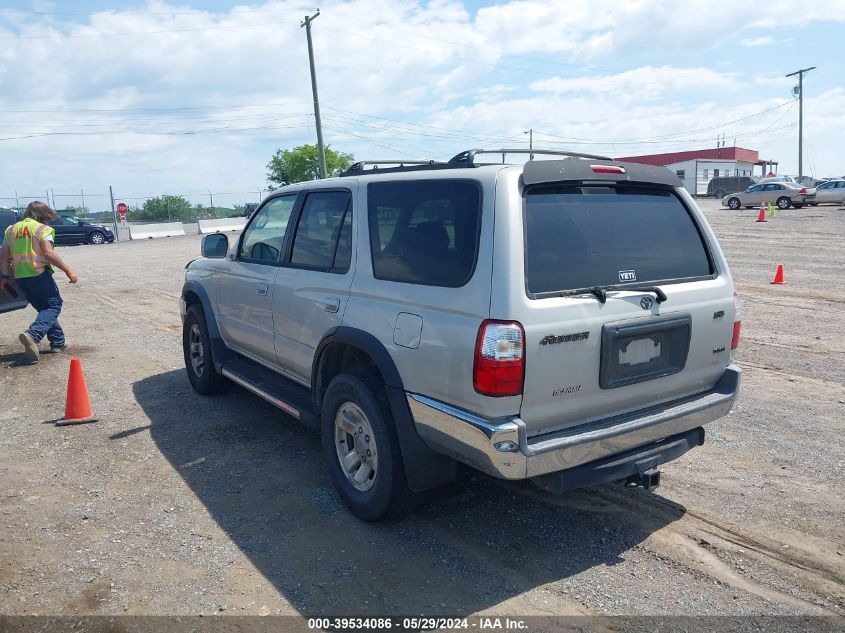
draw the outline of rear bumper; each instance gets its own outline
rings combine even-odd
[[[741,371],[737,366],[730,364],[712,390],[682,399],[529,439],[525,425],[518,417],[491,420],[418,394],[408,393],[407,399],[419,435],[431,448],[491,475],[506,479],[524,479],[569,469],[690,431],[726,415],[732,407],[738,391]]]
[[[662,440],[566,470],[534,477],[530,480],[540,488],[555,494],[560,494],[566,491],[615,481],[637,479],[654,472],[658,466],[678,458],[690,450],[704,443],[705,435],[704,429],[700,427],[687,432],[671,436]]]

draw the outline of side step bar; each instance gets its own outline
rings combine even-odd
[[[278,373],[246,358],[240,357],[233,361],[224,364],[221,369],[222,374],[237,384],[252,392],[296,419],[310,426],[318,427],[318,419],[313,410],[310,390],[298,384]]]

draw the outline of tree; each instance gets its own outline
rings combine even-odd
[[[144,221],[148,222],[163,221],[172,221],[193,222],[195,218],[194,210],[190,202],[182,196],[172,195],[165,195],[148,199],[144,203],[142,208],[133,208],[128,215],[129,221]]]
[[[281,186],[293,183],[317,179],[319,175],[319,154],[317,146],[305,144],[289,150],[277,150],[271,161],[267,164],[268,171],[267,178],[271,188],[277,188]],[[325,153],[327,173],[329,177],[335,176],[350,166],[354,161],[354,156],[348,153],[336,152],[326,145]]]

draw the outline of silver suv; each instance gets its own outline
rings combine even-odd
[[[528,479],[553,493],[614,480],[651,487],[659,483],[659,466],[704,443],[704,424],[728,414],[738,391],[740,371],[730,360],[740,332],[738,304],[725,258],[707,222],[676,176],[666,169],[580,154],[532,151],[554,158],[518,164],[479,162],[484,154],[501,161],[520,150],[470,150],[444,163],[357,163],[340,177],[285,186],[264,201],[234,245],[222,234],[205,236],[201,258],[188,264],[182,298],[184,356],[189,378],[196,392],[212,395],[234,382],[261,396],[294,418],[320,429],[325,462],[342,499],[359,518],[376,521],[402,512],[423,492],[453,479],[458,461],[502,479]]]

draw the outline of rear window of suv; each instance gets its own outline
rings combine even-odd
[[[698,228],[689,212],[671,191],[656,188],[591,186],[545,185],[528,189],[525,198],[525,253],[527,290],[534,297],[551,295],[565,291],[629,283],[638,284],[707,277],[714,272],[708,252]]]
[[[478,182],[467,180],[437,180],[397,181],[368,184],[368,207],[372,258],[374,275],[377,279],[444,287],[460,287],[468,282],[475,267],[479,237],[481,210],[481,191]]]

